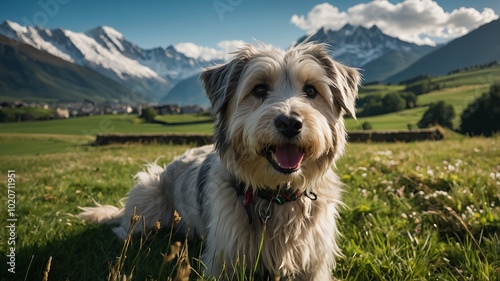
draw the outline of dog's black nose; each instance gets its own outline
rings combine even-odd
[[[302,120],[297,116],[293,116],[279,115],[275,120],[275,125],[279,132],[283,135],[288,138],[291,138],[297,135],[301,132],[302,126]]]

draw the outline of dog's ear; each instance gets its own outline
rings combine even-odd
[[[351,117],[356,118],[355,102],[358,95],[358,87],[361,81],[361,77],[359,73],[356,69],[348,67],[336,62],[333,63],[336,65],[336,84],[334,88],[337,92],[339,98],[335,99],[338,103],[340,107],[344,109]]]
[[[231,61],[227,63],[206,68],[202,72],[199,79],[203,84],[208,97],[211,103],[214,116],[225,111],[230,98],[236,90],[240,76],[246,64],[250,59],[253,48],[247,44],[245,47],[234,53],[235,57]]]
[[[200,75],[199,79],[203,84],[206,93],[209,99],[212,106],[212,110],[214,116],[222,110],[226,103],[227,97],[227,90],[229,82],[229,77],[231,70],[231,62],[224,64],[215,66],[204,69]]]
[[[358,87],[362,78],[356,69],[345,66],[331,59],[325,44],[311,44],[308,49],[311,55],[315,57],[321,64],[324,68],[327,75],[333,83],[331,89],[334,96],[333,99],[335,105],[339,110],[343,110],[348,114],[354,118],[356,118],[355,111],[355,103],[358,93]]]

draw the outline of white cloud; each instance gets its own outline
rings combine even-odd
[[[174,46],[175,49],[188,57],[195,58],[200,58],[206,60],[208,60],[215,55],[216,51],[215,49],[210,48],[197,45],[193,43],[187,42],[183,42],[185,43],[179,43],[175,45]]]
[[[246,44],[244,41],[240,40],[225,40],[227,41],[222,41],[217,44],[217,45],[220,49],[226,53],[234,52],[235,51],[240,48],[245,44]]]
[[[201,59],[207,61],[218,59],[227,60],[232,56],[230,53],[235,51],[242,46],[245,42],[241,40],[225,40],[227,41],[222,41],[217,44],[218,48],[217,49],[198,45],[189,42],[181,43],[177,44],[174,46],[176,50],[191,58]]]
[[[338,30],[347,23],[366,27],[370,27],[375,24],[386,34],[410,42],[421,44],[436,44],[431,38],[446,40],[462,36],[472,30],[499,17],[491,8],[485,8],[481,13],[473,8],[462,7],[447,13],[437,2],[430,0],[406,0],[397,4],[393,4],[386,0],[375,0],[371,2],[356,5],[345,11],[341,11],[336,7],[326,3],[317,5],[306,15],[292,15],[290,22],[311,34],[323,27],[333,30]]]
[[[339,29],[347,23],[348,19],[348,15],[344,12],[340,12],[338,8],[331,5],[327,3],[323,3],[316,6],[308,13],[307,17],[295,15],[292,16],[291,21],[293,23],[303,30],[307,30],[311,33],[321,28],[322,27],[326,27],[334,30]]]

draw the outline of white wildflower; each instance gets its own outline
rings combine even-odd
[[[434,171],[433,170],[428,168],[427,171],[427,175],[431,177],[434,177]]]
[[[392,155],[392,151],[388,150],[384,151],[379,151],[375,152],[376,155],[385,156],[390,156]]]
[[[399,162],[394,160],[391,160],[386,163],[390,166],[394,166],[398,164],[399,164]]]

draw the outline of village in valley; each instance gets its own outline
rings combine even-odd
[[[134,114],[141,115],[143,109],[148,108],[154,109],[157,115],[195,114],[203,113],[206,109],[198,105],[187,105],[183,106],[179,105],[163,104],[128,103],[117,101],[110,102],[96,103],[90,101],[84,102],[38,102],[4,101],[0,103],[0,122],[25,121],[63,119],[77,117],[103,115]]]

